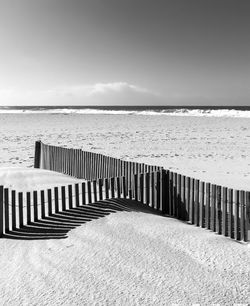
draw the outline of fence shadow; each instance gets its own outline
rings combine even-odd
[[[54,239],[64,239],[68,237],[67,234],[70,230],[87,222],[104,217],[112,213],[124,211],[130,212],[135,211],[153,214],[161,215],[161,213],[154,210],[154,209],[136,201],[128,199],[120,199],[109,199],[100,201],[90,204],[70,209],[50,215],[22,227],[14,229],[4,234],[3,238],[23,240],[31,240]]]

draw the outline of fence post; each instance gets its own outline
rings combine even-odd
[[[19,228],[23,227],[24,223],[23,222],[23,193],[21,192],[19,192],[18,195],[19,211]]]
[[[149,193],[149,185],[150,187],[149,182],[149,174],[147,171],[145,174],[145,204],[148,205],[149,205],[150,200],[149,199],[150,194]]]
[[[58,187],[55,187],[54,189],[54,193],[55,201],[54,199],[55,205],[55,213],[58,213],[59,212],[59,208],[58,193]]]
[[[245,220],[246,224],[245,229],[246,230],[245,235],[244,241],[246,241],[250,240],[250,192],[246,192],[245,195],[246,193],[246,199],[245,203],[246,209]]]
[[[246,233],[246,227],[245,229],[246,224],[246,220],[245,205],[245,191],[240,191],[240,226],[241,240],[247,240],[245,239]]]
[[[120,198],[121,196],[120,180],[120,178],[118,177],[116,177],[116,182],[117,194],[117,198]]]
[[[210,197],[211,185],[210,183],[206,183],[206,202],[205,206],[206,204],[205,213],[205,220],[206,218],[205,227],[208,229],[210,229]]]
[[[79,207],[79,184],[76,183],[75,186],[75,207]]]
[[[215,211],[216,195],[216,185],[213,184],[212,186],[212,190],[211,205],[211,230],[215,232]]]
[[[62,211],[65,211],[66,209],[66,203],[65,190],[65,186],[62,186],[61,189],[61,193],[62,207]]]
[[[34,214],[34,221],[38,221],[38,211],[37,196],[37,191],[33,191],[33,198]],[[16,220],[15,222],[15,228],[16,226]],[[13,206],[13,202],[12,200],[12,204]]]
[[[5,212],[5,233],[8,233],[10,228],[9,225],[9,190],[8,188],[4,188],[4,196]]]
[[[41,190],[41,216],[43,220],[45,217],[45,201],[44,190]]]
[[[192,178],[191,179],[190,186],[191,184],[190,193],[190,215],[189,219],[192,224],[194,224],[194,186],[195,180],[196,179]]]
[[[233,214],[233,189],[230,188],[228,191],[228,204],[229,208],[228,225],[228,234],[230,238],[234,238],[234,232],[233,230],[234,226],[233,221],[234,223]]]
[[[41,164],[40,166],[41,152],[41,141],[36,141],[35,144],[35,149],[34,164],[34,168],[40,168]]]
[[[114,177],[112,177],[110,178],[111,192],[111,198],[114,198],[115,197],[114,184]]]
[[[236,240],[240,240],[239,229],[239,191],[237,190],[236,189],[234,194],[235,196],[235,201],[234,199],[235,204],[235,208],[234,223],[234,237]]]
[[[181,175],[179,174],[177,174],[177,189],[176,187],[177,195],[177,204],[178,208],[177,210],[178,214],[177,215],[178,219],[182,219],[182,209],[181,194]]]
[[[85,183],[84,182],[81,184],[82,188],[82,205],[85,205],[86,203],[86,196],[85,187]]]
[[[48,202],[48,215],[51,216],[52,214],[52,190],[50,189],[47,190]]]
[[[151,207],[154,208],[155,202],[155,178],[154,180],[155,173],[153,172],[152,171],[150,175],[151,177],[151,185],[150,183],[151,187],[150,185],[151,193]]]
[[[141,173],[140,176],[140,202],[143,203],[144,203],[144,173]]]
[[[69,209],[72,209],[73,208],[73,204],[72,189],[72,185],[68,185],[68,205]]]
[[[226,236],[228,235],[227,230],[227,224],[228,220],[227,219],[227,196],[228,192],[226,187],[223,187],[222,196],[222,206],[223,210],[222,215],[222,233],[225,237]]]
[[[30,224],[31,222],[31,196],[30,192],[28,192],[26,193],[26,197],[27,213],[27,224]]]
[[[122,186],[123,198],[126,198],[127,193],[126,188],[126,178],[124,175],[122,178]]]
[[[200,197],[200,209],[199,211],[200,215],[200,219],[199,224],[203,229],[205,226],[204,218],[205,212],[204,202],[205,190],[205,183],[203,182],[201,182]]]
[[[91,181],[88,181],[87,184],[88,199],[88,204],[91,204],[92,202],[91,186]]]
[[[221,234],[222,233],[221,228],[221,186],[217,186],[216,195],[216,230],[218,234]]]
[[[12,214],[12,230],[16,230],[16,191],[14,190],[12,190],[11,194],[11,198]]]
[[[98,179],[98,183],[99,197],[99,201],[102,200],[103,200],[103,188],[102,187],[103,183],[102,178],[100,178]]]
[[[104,179],[105,193],[105,199],[109,199],[109,185],[108,178],[106,178]]]
[[[0,237],[3,237],[3,231],[4,221],[3,223],[4,219],[3,221],[4,216],[3,211],[4,213],[3,209],[4,201],[3,202],[4,197],[3,199],[4,191],[4,187],[2,186],[0,186]]]

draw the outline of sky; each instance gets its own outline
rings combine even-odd
[[[250,105],[250,0],[244,0],[30,0],[0,0],[0,106],[17,105],[168,105]]]

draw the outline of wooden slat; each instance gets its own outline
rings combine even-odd
[[[134,186],[135,194],[134,192],[135,196],[135,201],[138,201],[138,174],[134,174]]]
[[[224,187],[223,186],[222,193],[222,233],[224,236],[228,236],[227,229],[228,229],[227,222],[228,222],[227,215],[227,204],[228,200],[227,198],[228,192],[228,188]]]
[[[192,224],[194,224],[194,203],[195,197],[194,199],[195,183],[195,179],[193,178],[191,178],[190,183],[190,214],[189,219]]]
[[[19,212],[19,228],[23,227],[24,223],[23,216],[23,193],[21,192],[19,192],[18,195]]]
[[[169,202],[168,204],[169,196],[169,171],[163,170],[161,172],[161,201],[162,213],[165,214],[169,214]]]
[[[205,227],[208,229],[210,229],[210,197],[211,189],[211,185],[210,183],[206,183],[206,202],[205,206],[206,204],[205,211]]]
[[[37,191],[33,191],[33,198],[34,214],[34,220],[35,222],[38,221],[38,193]],[[12,194],[12,198],[13,200],[13,196]],[[16,225],[16,222],[15,223]]]
[[[173,215],[174,217],[178,217],[178,205],[177,190],[177,173],[173,173]]]
[[[200,200],[199,217],[199,224],[203,229],[205,226],[205,208],[204,204],[205,200],[205,184],[204,182],[200,182]]]
[[[118,177],[116,177],[116,182],[117,194],[117,198],[121,198],[121,193],[120,182],[120,178]]]
[[[103,187],[103,182],[102,178],[99,178],[98,181],[98,186],[99,200],[103,200],[103,188],[102,185]]]
[[[183,175],[181,175],[181,193],[180,197],[181,201],[182,215],[181,213],[182,217],[182,220],[187,220],[187,216],[186,203],[186,199],[185,195],[186,189],[185,182],[186,184],[186,177]]]
[[[3,237],[4,231],[4,187],[2,186],[0,186],[0,237]]]
[[[84,205],[86,204],[86,189],[84,181],[81,185],[82,191],[82,195],[81,200],[82,200],[81,204]]]
[[[75,184],[75,206],[78,207],[80,206],[79,191],[79,184]]]
[[[234,225],[233,221],[234,223],[233,212],[233,189],[228,189],[228,209],[229,213],[228,220],[228,234],[230,238],[234,238]]]
[[[161,193],[160,184],[160,173],[159,170],[156,174],[156,209],[159,210],[160,210],[161,206],[160,208],[160,191]]]
[[[62,207],[62,211],[65,211],[66,209],[66,193],[65,186],[62,186],[61,189],[61,195]]]
[[[87,182],[87,186],[88,200],[88,204],[91,204],[92,202],[91,186],[91,181],[89,181]]]
[[[150,194],[149,192],[150,190],[149,185],[150,187],[149,180],[149,173],[147,173],[149,172],[145,173],[145,204],[149,205],[150,201]]]
[[[105,178],[104,181],[105,194],[105,198],[108,199],[109,199],[109,185],[108,178]]]
[[[58,187],[54,187],[54,197],[55,209],[55,213],[58,213],[59,211],[59,204],[58,191]]]
[[[211,230],[215,232],[216,230],[215,222],[216,218],[215,212],[216,202],[216,185],[213,184],[212,187],[211,204]]]
[[[94,202],[97,202],[97,184],[95,179],[93,182],[93,188]]]
[[[178,210],[177,208],[178,214],[178,218],[181,219],[182,219],[182,215],[183,213],[182,208],[181,193],[181,187],[182,189],[181,182],[181,175],[179,174],[177,174],[177,204]]]
[[[41,152],[41,141],[36,141],[35,144],[35,151],[34,164],[34,168],[40,168],[40,164]]]
[[[40,194],[41,198],[41,218],[44,219],[45,217],[45,197],[44,190],[41,190]]]
[[[111,192],[111,198],[114,198],[115,197],[114,184],[114,177],[110,178]]]
[[[4,188],[4,197],[5,213],[5,233],[8,233],[10,229],[9,218],[9,190],[8,188]]]
[[[12,230],[15,230],[17,228],[16,223],[16,192],[17,191],[13,190],[11,192],[11,200],[12,216]]]
[[[122,188],[123,198],[126,198],[127,191],[126,190],[126,179],[124,175],[122,178]]]
[[[221,186],[217,186],[216,191],[216,231],[219,235],[220,234],[222,233],[221,220],[221,214],[222,216],[221,207]]]
[[[240,236],[239,225],[240,227],[239,220],[239,194],[240,194],[238,190],[235,190],[234,195],[234,210],[235,208],[234,213],[234,237],[236,240],[240,240]]]
[[[140,187],[140,202],[143,203],[144,203],[144,173],[141,173],[139,178],[140,180],[139,189]]]
[[[190,177],[186,177],[185,180],[185,201],[186,205],[185,203],[186,211],[186,221],[189,221],[190,219],[190,187],[191,189],[190,184]]]
[[[245,230],[244,241],[246,241],[250,240],[250,235],[249,237],[250,231],[250,192],[246,191],[248,192],[245,192],[245,223],[246,221],[245,226]]]
[[[200,215],[199,208],[199,203],[200,187],[200,181],[196,179],[195,182],[195,196],[194,194],[195,199],[194,216],[194,222],[196,226],[199,226],[199,213]]]
[[[245,225],[246,221],[245,204],[245,191],[240,191],[240,236],[241,240],[245,240],[246,230]]]
[[[151,194],[151,198],[150,203],[151,201],[151,207],[154,208],[155,206],[154,207],[155,203],[155,173],[153,172],[151,172],[150,177],[151,181],[150,184]]]
[[[28,192],[26,194],[26,202],[27,212],[26,210],[27,214],[27,224],[30,224],[31,222],[31,194],[32,193]]]
[[[48,214],[49,216],[52,215],[52,190],[50,189],[47,190],[48,202]]]

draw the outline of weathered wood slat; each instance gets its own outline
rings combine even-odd
[[[8,188],[4,188],[4,200],[5,210],[4,208],[5,212],[5,233],[8,233],[10,229],[9,218],[9,190]]]

